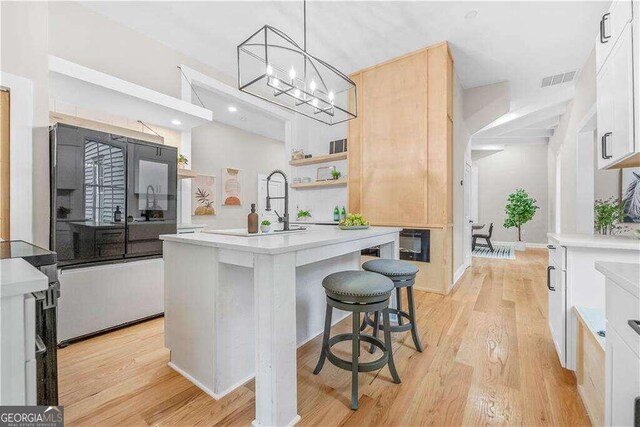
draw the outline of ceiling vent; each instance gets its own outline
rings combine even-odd
[[[576,70],[547,77],[543,77],[541,86],[542,88],[556,85],[573,81],[577,72]]]

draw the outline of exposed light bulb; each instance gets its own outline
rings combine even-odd
[[[268,63],[266,70],[267,75],[271,76],[273,73],[273,69],[271,65],[269,64]]]
[[[312,80],[310,84],[310,89],[312,93],[314,92],[316,88],[316,84],[314,80]]]
[[[279,81],[277,78],[274,78],[272,81],[272,83],[274,87],[278,87],[280,82]]]
[[[319,106],[318,105],[318,101],[317,98],[314,98],[312,101],[312,105],[315,107]]]
[[[299,97],[300,95],[300,91],[297,87],[294,91],[294,95],[295,97]]]
[[[334,94],[331,90],[328,95],[328,99],[331,101],[335,100],[334,99]]]
[[[291,80],[295,79],[296,75],[295,68],[294,70],[293,66],[289,72],[289,76]]]

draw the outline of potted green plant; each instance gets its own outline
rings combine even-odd
[[[263,220],[261,223],[260,228],[262,233],[268,233],[270,230],[271,222],[268,220]]]
[[[298,209],[297,214],[297,219],[300,221],[305,221],[312,217],[310,210],[304,210]]]
[[[59,206],[57,210],[58,214],[58,218],[62,219],[66,219],[67,218],[69,213],[71,213],[72,209],[63,206]]]
[[[623,206],[616,198],[611,197],[605,200],[596,200],[594,204],[594,227],[595,231],[603,235],[612,234],[617,227],[618,223],[622,222],[623,216]]]
[[[539,208],[536,204],[536,200],[529,196],[527,192],[523,189],[518,189],[509,195],[505,209],[507,215],[503,227],[508,228],[517,227],[517,240],[514,245],[514,248],[519,251],[524,251],[526,246],[525,242],[522,239],[522,225],[523,225],[533,219],[535,213]]]
[[[341,174],[341,172],[335,169],[331,171],[331,174],[334,180],[336,180],[340,178]]]
[[[182,154],[179,154],[177,161],[178,165],[178,167],[182,168],[186,167],[189,163],[189,161],[187,157]]]

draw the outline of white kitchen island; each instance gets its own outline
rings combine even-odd
[[[170,366],[217,400],[255,376],[256,414],[255,425],[281,426],[295,424],[299,419],[297,408],[296,348],[322,332],[326,298],[320,281],[327,275],[337,271],[360,269],[360,250],[379,245],[381,257],[398,259],[400,228],[382,227],[344,231],[334,226],[312,226],[309,230],[287,234],[272,233],[248,237],[204,233],[160,236],[164,241],[165,292],[165,346],[171,350]],[[335,323],[345,317],[347,313],[334,313]]]

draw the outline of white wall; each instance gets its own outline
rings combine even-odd
[[[205,175],[216,175],[216,200],[215,207],[217,216],[191,216],[191,222],[207,224],[208,228],[243,228],[247,226],[247,216],[250,211],[251,203],[257,203],[257,175],[261,173],[266,174],[275,169],[284,169],[286,162],[284,143],[244,131],[235,127],[213,122],[193,129],[192,134],[191,162],[193,170]],[[243,206],[237,207],[221,206],[222,200],[222,180],[221,169],[231,167],[241,169],[243,174],[242,185],[243,189],[242,196]],[[183,222],[189,222],[187,214]]]
[[[453,271],[456,272],[464,263],[464,251],[466,242],[465,235],[464,198],[464,188],[460,183],[464,177],[464,168],[465,162],[471,163],[470,138],[470,134],[463,116],[464,105],[465,101],[464,92],[457,75],[454,75],[454,88],[453,155],[453,212],[454,216],[453,233]],[[463,185],[472,185],[469,181]]]
[[[555,187],[556,180],[555,175],[555,160],[550,156],[557,156],[561,152],[561,204],[560,208],[561,214],[560,231],[564,233],[571,233],[576,232],[576,217],[579,213],[575,210],[576,202],[576,181],[577,171],[576,152],[577,128],[596,100],[596,94],[595,51],[592,52],[582,68],[576,82],[574,99],[570,102],[565,113],[561,118],[558,127],[549,142],[550,155],[549,162],[549,181],[548,196],[550,200],[554,199],[556,194]],[[551,222],[555,229],[555,220]]]
[[[302,149],[307,153],[315,156],[329,154],[329,141],[347,138],[348,132],[348,122],[331,126],[326,125],[297,114],[294,120],[293,147]],[[312,221],[333,221],[333,211],[336,205],[341,209],[347,206],[347,186],[321,189],[291,190],[291,217],[295,220],[296,208],[311,210]],[[313,181],[317,178],[317,167],[335,166],[346,178],[347,174],[347,161],[339,161],[330,163],[290,168],[290,177],[310,177]],[[286,158],[289,159],[291,153],[286,153]]]
[[[74,2],[51,2],[49,6],[49,53],[68,60],[175,97],[181,97],[180,72],[176,66],[183,64],[230,84],[236,84],[233,79],[204,64],[141,33],[135,31]]]
[[[515,228],[507,229],[502,226],[506,217],[505,210],[508,195],[519,188],[525,189],[537,202],[539,209],[532,220],[523,226],[523,240],[530,243],[543,243],[547,242],[548,221],[547,144],[535,144],[519,143],[517,144],[505,144],[504,150],[487,152],[483,151],[472,151],[473,165],[478,167],[478,179],[479,223],[487,224],[486,231],[490,222],[494,223],[493,240],[497,241],[510,242],[517,240],[517,232]]]
[[[0,70],[30,80],[33,88],[32,135],[32,159],[24,160],[32,163],[33,173],[27,168],[24,173],[31,175],[21,183],[13,174],[11,186],[19,191],[21,186],[33,177],[32,184],[32,209],[25,209],[24,214],[32,217],[31,236],[20,235],[16,237],[27,239],[40,246],[48,247],[49,225],[49,173],[48,150],[48,64],[47,51],[48,47],[47,36],[48,25],[47,18],[49,4],[45,2],[0,2],[0,13],[1,17],[0,30]]]

